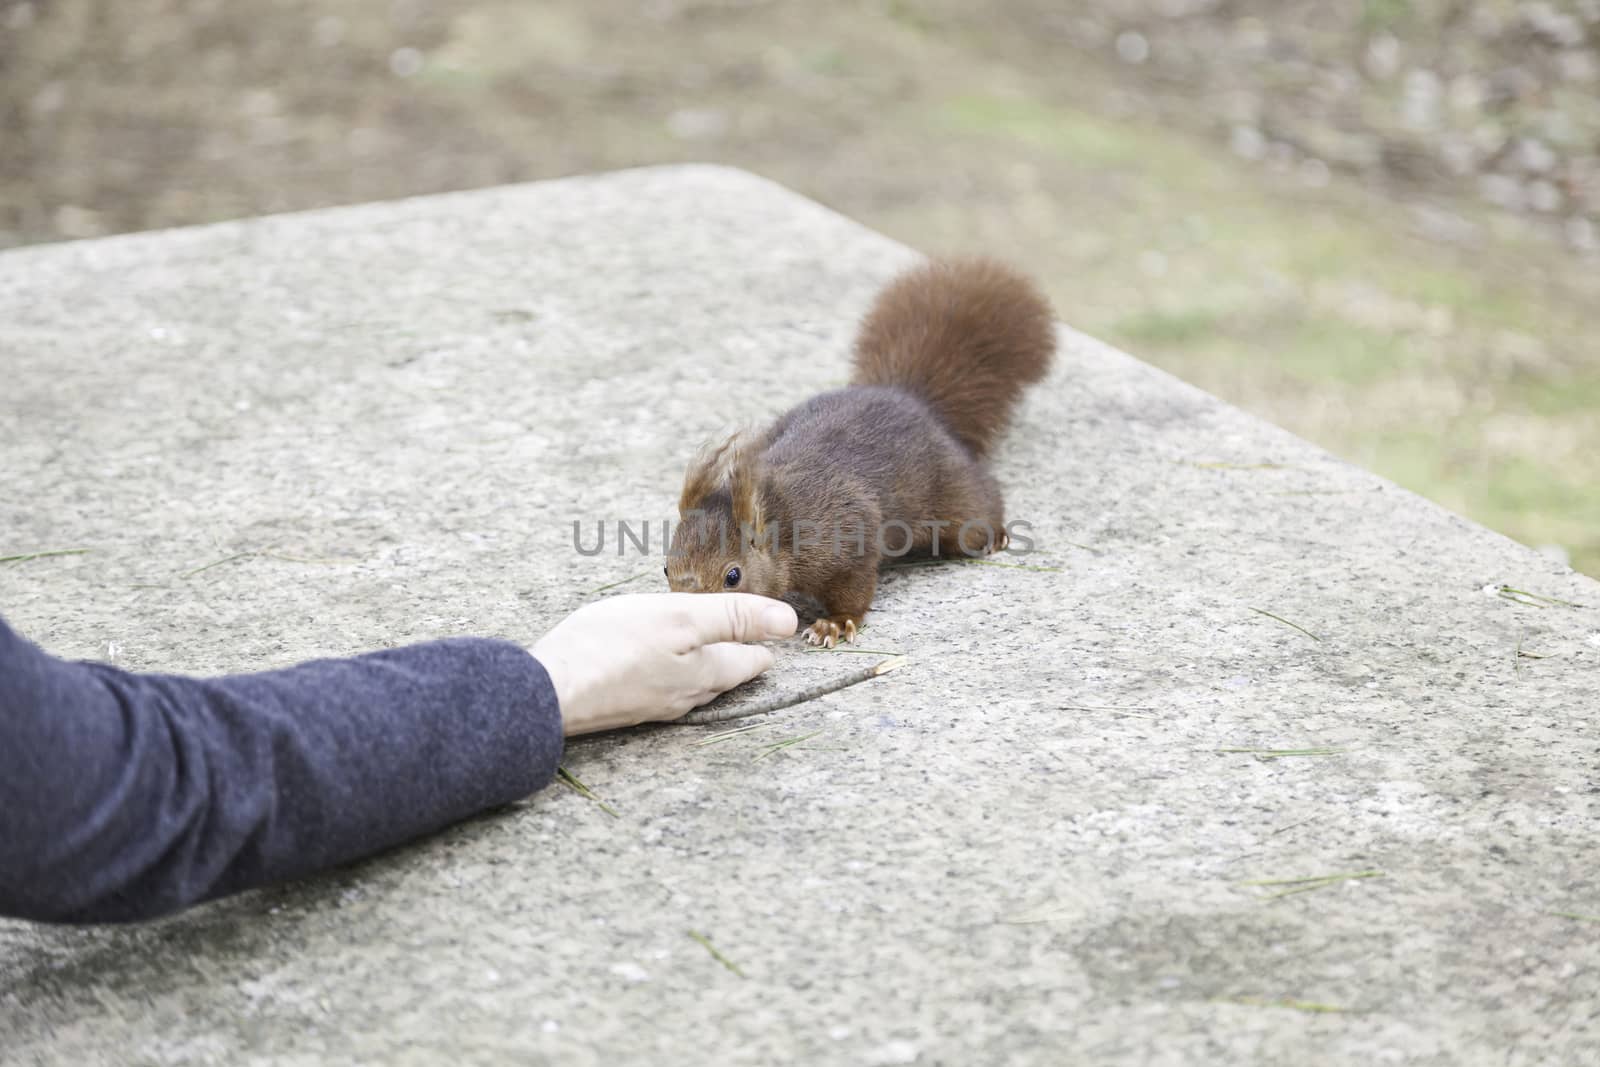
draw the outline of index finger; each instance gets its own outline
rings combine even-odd
[[[727,642],[746,642],[788,637],[796,631],[798,621],[794,609],[782,601],[747,593],[691,594],[685,606],[697,645]]]

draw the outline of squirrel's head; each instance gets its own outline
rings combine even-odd
[[[689,466],[679,504],[680,521],[675,528],[664,570],[671,590],[678,592],[747,592],[777,598],[787,592],[787,577],[765,520],[763,476],[756,449],[745,434],[735,434],[720,444],[704,449]]]

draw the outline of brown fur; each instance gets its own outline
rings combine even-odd
[[[902,275],[883,290],[855,340],[853,384],[900,386],[923,398],[977,458],[983,459],[1004,430],[1025,387],[1045,377],[1055,350],[1054,320],[1048,304],[1026,278],[1004,265],[986,258],[934,262]]]
[[[990,260],[935,262],[901,275],[882,292],[863,324],[856,343],[852,385],[813,397],[781,416],[762,434],[739,434],[700,454],[686,476],[666,574],[673,590],[712,592],[733,589],[777,597],[796,591],[820,599],[826,612],[808,636],[823,643],[850,638],[869,609],[883,557],[988,551],[1003,545],[1004,505],[998,485],[981,461],[1001,435],[1024,388],[1045,375],[1054,351],[1054,328],[1048,304],[1024,277]],[[971,528],[965,546],[954,544],[959,527],[968,522],[986,525],[994,540]],[[936,549],[930,522],[947,522]],[[725,578],[736,565],[740,580],[730,587]]]

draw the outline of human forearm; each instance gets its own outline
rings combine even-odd
[[[279,671],[214,679],[132,674],[106,665],[62,662],[23,641],[0,624],[0,913],[57,921],[120,921],[162,914],[198,900],[301,875],[388,847],[539,788],[552,776],[561,752],[561,721],[549,675],[527,652],[509,643],[471,639],[435,642],[345,659],[316,661]]]

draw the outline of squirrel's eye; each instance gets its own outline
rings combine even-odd
[[[735,587],[740,583],[742,576],[740,568],[736,566],[729,569],[726,573],[724,583],[726,588],[731,588]]]

